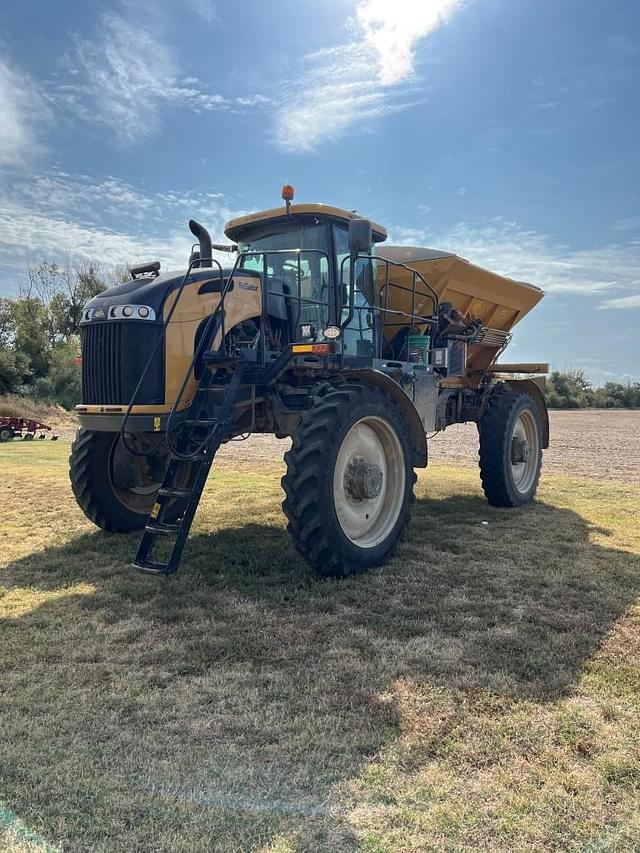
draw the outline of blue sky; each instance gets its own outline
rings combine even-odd
[[[283,181],[295,184],[298,200],[328,202],[367,214],[389,227],[390,242],[447,248],[491,269],[540,285],[548,296],[518,329],[508,357],[521,360],[549,359],[556,368],[583,368],[597,383],[612,378],[640,378],[640,23],[640,4],[631,0],[288,0],[229,2],[225,0],[64,1],[23,0],[0,7],[0,294],[16,293],[26,264],[68,252],[106,265],[158,257],[166,268],[183,266],[191,241],[185,222],[195,215],[221,240],[224,221],[235,214],[276,205]]]

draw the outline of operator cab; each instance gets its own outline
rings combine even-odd
[[[284,300],[291,342],[318,342],[324,340],[324,330],[330,326],[340,326],[348,320],[342,334],[344,355],[372,357],[376,355],[376,312],[370,310],[378,305],[373,264],[369,256],[357,259],[352,313],[349,289],[350,274],[349,223],[355,218],[352,212],[322,204],[292,204],[288,202],[286,208],[276,208],[236,219],[228,222],[224,233],[238,245],[239,269],[259,273],[267,283],[267,301],[269,314],[278,316],[278,311],[269,309],[269,303]],[[386,239],[386,231],[381,225],[371,224],[371,244],[361,251],[366,255],[373,256],[373,245]]]

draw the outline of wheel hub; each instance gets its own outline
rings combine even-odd
[[[529,456],[529,444],[526,438],[522,438],[514,436],[512,440],[511,453],[511,460],[513,464],[526,463]]]
[[[342,531],[349,540],[361,548],[373,548],[381,544],[393,529],[402,510],[406,484],[404,453],[401,442],[393,426],[382,416],[368,415],[353,424],[344,437],[336,458],[333,476],[333,496],[336,515]]]
[[[345,487],[350,496],[357,501],[376,498],[381,494],[383,483],[383,471],[377,464],[367,461],[363,456],[354,456],[350,462],[345,473]]]

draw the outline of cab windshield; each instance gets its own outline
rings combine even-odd
[[[266,266],[267,287],[269,292],[284,295],[288,301],[296,337],[317,339],[329,322],[330,266],[330,233],[328,224],[315,222],[308,224],[282,224],[267,226],[255,230],[249,239],[239,241],[238,251],[241,255],[239,269],[251,270],[264,274]]]

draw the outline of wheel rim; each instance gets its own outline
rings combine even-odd
[[[144,457],[138,457],[128,452],[119,435],[115,438],[111,447],[108,470],[113,492],[119,501],[130,511],[142,514],[148,514],[154,502],[156,494],[162,483],[162,476],[158,471],[159,461],[151,458],[160,455],[159,451]],[[123,483],[119,476],[122,466],[128,463],[130,458],[131,466],[136,466],[137,470],[134,474],[138,482],[134,485]]]
[[[539,446],[539,437],[537,424],[532,412],[524,410],[519,415],[514,425],[511,443],[511,469],[514,486],[522,494],[527,493],[534,484],[538,468]]]
[[[343,532],[350,541],[361,548],[373,548],[383,542],[393,530],[401,512],[404,498],[406,477],[403,448],[395,431],[388,422],[378,417],[370,416],[357,421],[345,435],[336,460],[333,479],[334,504],[338,521]]]

